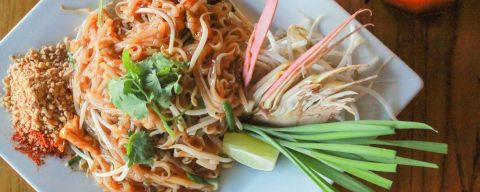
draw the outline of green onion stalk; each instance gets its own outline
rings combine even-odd
[[[398,147],[443,154],[447,153],[447,144],[441,143],[406,140],[398,141],[379,139],[378,136],[393,135],[397,130],[408,129],[418,129],[435,131],[433,128],[423,123],[399,121],[367,120],[360,121],[348,121],[319,124],[313,124],[284,128],[276,128],[245,124],[243,126],[247,133],[273,146],[305,173],[319,188],[326,192],[337,191],[324,177],[328,178],[339,185],[351,191],[361,192],[374,191],[369,187],[361,182],[357,178],[389,190],[392,185],[392,181],[376,173],[378,172],[396,172],[398,165],[402,165],[431,168],[438,168],[437,164],[398,156],[396,150],[384,148],[381,146]]]

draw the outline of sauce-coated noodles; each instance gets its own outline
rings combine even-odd
[[[62,130],[61,136],[70,142],[75,153],[83,159],[80,164],[106,191],[141,191],[152,188],[162,191],[187,191],[191,190],[208,191],[214,190],[214,186],[210,184],[195,182],[188,178],[189,173],[208,179],[217,178],[223,167],[233,161],[221,152],[220,137],[225,133],[223,103],[228,101],[235,108],[241,105],[239,97],[242,87],[238,79],[245,49],[250,33],[250,27],[246,25],[230,3],[222,1],[214,4],[209,4],[204,0],[185,0],[180,2],[164,0],[127,0],[108,4],[99,18],[97,11],[92,12],[81,26],[76,37],[69,46],[75,60],[75,70],[71,82],[73,90],[75,107],[80,117],[73,120]],[[108,89],[109,80],[120,78],[127,73],[122,64],[121,52],[128,48],[132,61],[141,61],[156,53],[160,53],[172,60],[189,63],[189,67],[180,80],[183,91],[172,98],[173,105],[160,112],[167,118],[182,116],[182,121],[176,121],[169,125],[175,134],[172,138],[166,132],[166,128],[161,119],[152,109],[145,118],[139,120],[131,117],[117,108],[112,104]],[[140,129],[145,130],[154,140],[156,158],[151,166],[127,165],[125,158],[126,151],[125,146],[129,141],[129,132],[134,132]]]

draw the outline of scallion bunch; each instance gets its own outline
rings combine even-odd
[[[387,121],[366,120],[362,121],[349,121],[319,124],[314,124],[285,128],[275,128],[244,124],[244,129],[254,136],[275,147],[284,155],[304,172],[325,192],[336,191],[334,187],[323,178],[326,177],[349,190],[359,192],[374,190],[351,176],[359,178],[386,189],[390,189],[392,181],[379,175],[374,172],[396,172],[397,165],[403,165],[434,168],[438,168],[437,164],[402,157],[398,156],[396,150],[379,147],[383,146],[392,146],[445,154],[447,153],[447,145],[442,143],[405,140],[401,141],[381,140],[377,136],[392,135],[399,129],[422,129],[436,131],[431,127],[422,123],[398,121]]]

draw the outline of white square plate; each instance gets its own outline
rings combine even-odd
[[[84,0],[80,1],[66,0],[43,0],[0,42],[0,78],[4,77],[10,64],[9,55],[24,54],[29,48],[38,48],[43,45],[56,43],[62,41],[64,37],[72,35],[74,30],[87,15],[62,12],[60,6],[80,8],[87,7],[96,8],[98,0]],[[13,130],[8,113],[1,109],[0,114],[0,155],[7,162],[29,183],[38,191],[45,192],[67,191],[72,192],[87,192],[101,191],[92,180],[86,177],[84,173],[76,173],[64,166],[64,161],[52,158],[48,158],[45,165],[38,167],[24,155],[14,150],[10,138]],[[273,172],[259,172],[237,164],[234,168],[225,171],[221,176],[220,191],[236,192],[245,191],[274,191],[278,192],[297,191],[307,192],[312,191],[320,191],[310,180],[285,158],[281,158]],[[305,16],[314,18],[320,15],[325,15],[319,28],[324,33],[329,32],[342,21],[350,15],[333,0],[280,0],[274,23],[275,27],[280,27],[284,28],[291,24],[299,24]],[[391,106],[395,113],[399,113],[423,87],[423,83],[416,73],[409,68],[404,62],[395,56],[392,61],[383,69],[374,87],[386,100]],[[361,30],[361,35],[366,39],[374,54],[380,57],[383,61],[388,60],[394,54],[367,30]],[[382,108],[371,99],[366,98],[360,101],[360,106],[367,106],[359,109],[370,113],[363,114],[362,118],[385,118],[386,114]],[[243,13],[254,20],[264,5],[257,0],[234,0]]]

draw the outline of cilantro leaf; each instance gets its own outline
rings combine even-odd
[[[145,87],[146,91],[151,93],[156,97],[160,96],[163,92],[160,82],[156,74],[156,71],[152,69],[151,73],[147,74],[146,78],[145,79]]]
[[[122,103],[120,109],[127,112],[129,115],[134,117],[137,119],[142,119],[147,116],[147,115],[149,111],[147,107],[147,102],[143,100],[132,94],[126,94],[128,95],[124,95],[121,97]]]
[[[170,100],[170,96],[166,94],[162,94],[164,95],[161,95],[155,99],[155,103],[160,106],[160,107],[164,109],[169,108],[172,104]]]
[[[144,66],[145,64],[154,66],[157,70],[157,75],[160,76],[165,76],[173,74],[177,74],[181,72],[188,67],[188,64],[184,62],[181,62],[170,59],[166,57],[162,54],[161,53],[157,53],[155,54],[141,62]]]
[[[180,73],[188,66],[181,62],[176,61],[166,58],[163,54],[157,53],[146,59],[141,62],[140,66],[145,69],[150,69],[148,73],[145,78],[145,86],[148,93],[154,95],[154,102],[162,108],[167,108],[171,106],[171,97],[175,94],[179,95],[182,91],[182,87],[180,85],[180,81],[182,76]]]
[[[166,57],[160,53],[156,53],[140,62],[136,63],[131,60],[128,48],[123,50],[122,56],[122,60],[124,67],[128,73],[119,79],[111,80],[108,86],[111,102],[119,109],[137,119],[142,119],[148,114],[149,110],[147,106],[154,110],[156,114],[160,117],[168,134],[173,137],[175,133],[168,123],[171,120],[161,114],[160,108],[164,109],[169,108],[172,104],[171,100],[174,95],[178,95],[183,91],[180,83],[182,78],[182,73],[184,73],[188,67],[187,63],[173,60]]]
[[[79,156],[75,156],[71,158],[67,163],[68,166],[72,167],[74,165],[79,163],[79,162],[82,158]]]
[[[181,93],[183,89],[182,88],[180,84],[181,76],[182,75],[178,75],[177,80],[173,82],[170,82],[165,88],[166,92],[171,95],[176,94],[177,94],[177,95]]]
[[[157,66],[158,71],[159,69],[158,73],[158,76],[162,76],[167,75],[169,74],[172,68],[168,66],[167,66],[163,65],[165,66],[161,66],[159,67]]]
[[[150,58],[148,58],[138,63],[138,66],[140,66],[144,72],[148,72],[147,73],[151,71],[156,69],[153,62],[148,60],[150,60]]]
[[[180,94],[183,90],[180,84],[181,76],[182,75],[179,75],[177,80],[174,84],[174,85],[173,89],[175,94]]]
[[[121,79],[113,79],[109,82],[108,86],[111,102],[119,109],[127,113],[131,116],[137,119],[141,119],[145,117],[148,113],[147,102],[137,97],[132,90],[136,89],[129,86],[134,86],[129,80]]]
[[[172,94],[165,89],[163,89],[154,69],[153,71],[146,76],[145,81],[145,88],[148,93],[152,95],[153,95],[154,101],[156,104],[163,108],[167,108],[171,106],[171,101],[170,101]]]
[[[109,90],[110,100],[118,109],[120,105],[121,107],[121,100],[122,102],[121,96],[124,95],[124,87],[125,81],[120,79],[113,79],[111,81],[110,79],[107,89]]]
[[[152,138],[144,131],[139,131],[129,136],[129,142],[126,146],[127,159],[128,165],[130,168],[135,162],[135,164],[146,165],[152,165],[155,154],[154,155],[154,150]]]
[[[172,84],[168,84],[165,88],[165,90],[167,94],[171,94],[174,90],[174,83],[170,83]]]
[[[136,86],[140,84],[139,80],[132,79],[128,78],[124,78],[123,81],[124,84],[123,93],[126,94],[130,93],[133,94],[141,93],[142,92],[141,87]],[[135,82],[136,81],[138,82]]]
[[[124,49],[122,55],[122,62],[124,67],[127,71],[128,73],[134,77],[139,77],[142,73],[143,71],[141,67],[137,65],[132,61],[130,56],[129,49]]]

